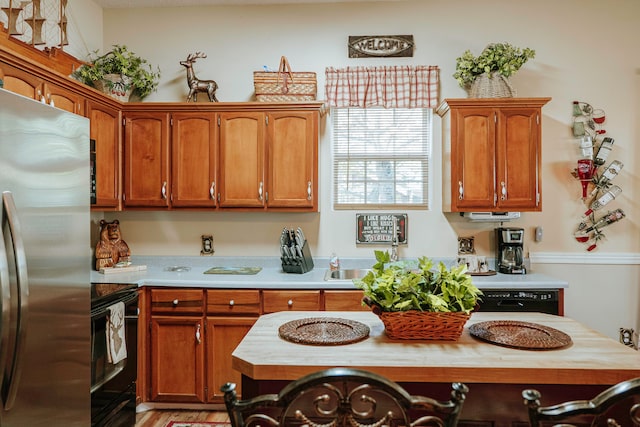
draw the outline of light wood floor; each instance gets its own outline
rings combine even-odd
[[[150,410],[136,414],[136,427],[164,427],[171,421],[189,421],[193,422],[200,421],[227,422],[229,421],[226,411],[198,411],[176,410]]]

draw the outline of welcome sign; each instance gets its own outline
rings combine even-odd
[[[350,58],[371,57],[413,57],[414,42],[413,35],[383,35],[381,36],[349,36],[348,46]]]

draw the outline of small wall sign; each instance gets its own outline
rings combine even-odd
[[[413,52],[414,44],[413,35],[383,35],[381,36],[349,36],[348,47],[350,58],[371,57],[413,57]]]
[[[407,244],[407,230],[408,214],[356,214],[357,231],[356,244],[390,244],[392,239],[393,231],[393,217],[397,217],[398,229],[398,244]]]

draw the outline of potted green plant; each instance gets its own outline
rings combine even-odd
[[[141,100],[157,89],[161,72],[158,67],[154,70],[147,60],[140,57],[131,51],[124,45],[114,45],[111,51],[99,56],[98,51],[94,51],[89,63],[81,66],[73,72],[72,76],[83,83],[96,88],[122,101],[127,101],[131,93]]]
[[[535,57],[535,50],[528,48],[518,48],[508,43],[494,43],[488,45],[477,57],[472,54],[470,50],[466,50],[461,57],[456,58],[456,70],[453,76],[458,82],[461,87],[468,91],[471,97],[503,97],[514,96],[515,92],[507,80],[516,72],[530,59]]]
[[[448,268],[441,262],[434,266],[434,261],[426,257],[421,257],[415,262],[404,261],[390,262],[389,252],[375,251],[376,262],[363,279],[354,279],[354,285],[364,292],[363,302],[371,307],[384,323],[386,332],[391,338],[408,339],[438,339],[453,340],[457,339],[482,293],[472,282],[471,276],[466,273],[466,265],[458,265]]]

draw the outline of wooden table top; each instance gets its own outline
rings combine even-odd
[[[233,353],[232,367],[253,380],[293,380],[309,373],[335,366],[359,368],[378,373],[398,382],[449,382],[519,384],[601,384],[608,385],[640,376],[640,353],[569,318],[539,313],[479,312],[472,315],[458,341],[391,340],[384,334],[384,326],[377,316],[370,312],[300,312],[280,312],[261,316]],[[570,346],[549,350],[533,350],[505,347],[486,342],[471,336],[468,329],[471,324],[492,320],[510,320],[536,323],[557,329],[569,335],[573,341]],[[358,321],[370,326],[370,336],[362,341],[345,345],[310,345],[293,343],[279,337],[278,328],[287,321],[324,316]]]

